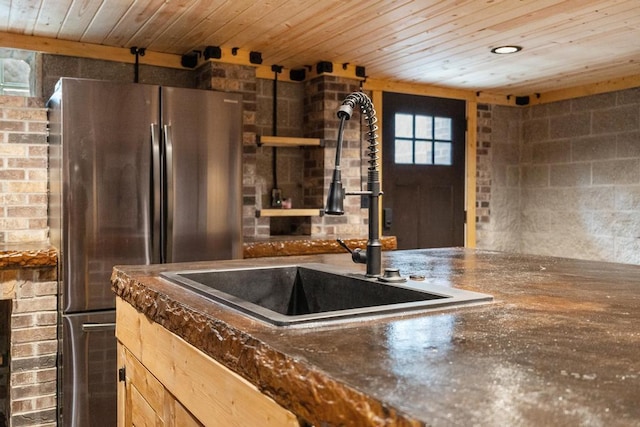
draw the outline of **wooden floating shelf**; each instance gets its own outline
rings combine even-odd
[[[324,209],[315,209],[268,209],[256,210],[256,217],[281,217],[304,216],[324,216]]]
[[[286,137],[274,136],[263,136],[257,135],[257,145],[260,146],[285,147],[304,146],[324,146],[323,140],[319,138]]]

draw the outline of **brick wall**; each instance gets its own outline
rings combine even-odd
[[[45,242],[48,236],[47,219],[47,151],[46,138],[47,116],[42,99],[8,96],[0,96],[0,243]]]
[[[243,94],[243,187],[242,191],[243,203],[243,236],[269,236],[269,218],[256,218],[255,213],[256,208],[257,148],[255,143],[257,131],[257,81],[255,68],[247,66],[208,62],[197,69],[197,87],[201,89],[208,89]]]
[[[521,117],[523,109],[488,105],[480,105],[478,111],[477,187],[476,191],[477,224],[477,246],[496,250],[520,252],[520,215],[520,165]]]
[[[281,190],[281,197],[291,199],[293,208],[314,207],[305,205],[303,196],[304,178],[303,168],[304,156],[304,149],[297,147],[279,147],[276,152],[277,166],[276,166],[278,186]],[[276,132],[277,136],[298,137],[303,136],[303,103],[304,83],[277,81],[277,122]],[[274,187],[273,180],[273,147],[258,147],[256,155],[257,168],[256,185],[256,208],[269,208],[271,203],[271,191]],[[257,79],[257,135],[273,135],[273,99],[274,85],[272,80]],[[270,234],[310,234],[310,219],[306,217],[270,217],[269,221],[270,225]]]
[[[513,249],[521,252],[587,259],[640,264],[640,125],[640,88],[638,88],[524,108],[493,106],[491,110],[491,168],[490,221],[478,234],[478,246],[494,249]]]
[[[11,300],[6,300],[0,299],[0,427],[6,427],[8,424],[8,415],[10,412],[9,390],[10,378],[9,358],[10,350],[10,336]]]
[[[478,234],[489,226],[490,222],[491,172],[491,128],[492,106],[487,104],[478,104],[477,132],[476,171],[476,227]]]
[[[10,360],[9,364],[10,374],[8,391],[10,416],[9,426],[28,426],[51,427],[56,426],[56,402],[57,314],[57,293],[56,266],[51,267],[11,269],[0,270],[0,281],[5,289],[9,287],[13,289],[10,323]]]
[[[360,81],[332,76],[319,76],[305,83],[305,136],[325,139],[325,149],[305,149],[305,203],[310,206],[324,206],[326,199],[326,192],[330,183],[335,162],[335,153],[339,122],[336,114],[340,105],[347,95],[359,89]],[[358,110],[345,125],[341,163],[343,185],[347,191],[358,191],[363,189],[363,182],[366,182],[366,171],[363,175],[363,152],[367,146],[363,141],[360,113]],[[312,226],[311,235],[316,236],[367,236],[367,210],[361,208],[360,197],[347,196],[345,200],[345,215],[312,218]]]
[[[255,144],[256,134],[270,135],[272,131],[272,81],[256,79],[255,67],[208,62],[194,70],[176,70],[140,65],[140,82],[185,87],[193,87],[239,93],[243,94],[243,235],[249,237],[262,237],[271,235],[271,219],[267,217],[255,218],[256,207],[262,207],[270,200],[267,194],[272,188],[270,148],[258,149]],[[308,82],[303,83],[279,82],[278,122],[278,134],[285,136],[313,136],[335,140],[336,135],[335,110],[346,94],[359,88],[359,81],[329,77],[320,77],[322,83],[318,86],[311,85],[324,101],[309,103],[309,97],[304,94],[310,86]],[[284,197],[292,197],[294,207],[319,208],[324,205],[325,174],[324,157],[327,152],[329,165],[333,164],[333,150],[327,150],[311,148],[297,149],[279,149],[279,184],[284,192]],[[133,81],[133,65],[57,55],[42,55],[42,89],[45,99],[52,93],[55,82],[62,76],[103,79],[118,81]],[[312,227],[308,218],[297,225],[285,224],[280,226],[281,231],[301,232],[305,234],[324,235],[338,230],[343,235],[361,235],[363,231],[362,224],[366,223],[366,212],[359,209],[359,198],[349,197],[346,202],[352,207],[347,217],[315,220],[317,227]],[[354,161],[354,168],[349,168],[357,175],[355,168],[360,167],[361,149],[359,130],[359,121],[351,120],[348,126],[345,162]],[[308,129],[308,123],[303,123],[303,114],[307,114],[310,106],[316,110],[310,115],[319,114],[320,118],[313,119],[319,127],[315,129]],[[319,160],[310,163],[319,166],[309,174],[318,176],[311,181],[300,166],[310,164],[306,157],[320,156]],[[349,189],[360,189],[361,178],[357,178],[349,184]],[[324,109],[334,122],[325,128]],[[345,222],[338,228],[325,228],[324,224]],[[366,171],[359,176],[366,177]]]

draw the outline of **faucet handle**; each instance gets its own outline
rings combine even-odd
[[[353,262],[358,263],[366,264],[366,252],[359,248],[353,249],[355,250],[350,249],[346,243],[341,239],[336,239],[336,240],[340,246],[341,246],[345,249],[351,254]]]
[[[336,238],[337,243],[346,250],[350,253],[352,254],[353,252],[344,241],[344,240],[338,238],[337,240]]]

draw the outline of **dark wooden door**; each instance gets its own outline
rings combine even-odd
[[[384,234],[397,236],[399,249],[464,246],[465,196],[465,156],[466,106],[464,101],[393,93],[383,93],[383,218]]]

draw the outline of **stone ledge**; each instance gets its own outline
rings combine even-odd
[[[339,253],[346,253],[345,249],[338,244],[335,238],[314,238],[307,236],[278,236],[262,240],[245,241],[243,245],[243,254],[244,258],[252,258],[282,256],[294,256]],[[381,236],[382,251],[397,250],[397,240],[395,236]],[[367,239],[348,239],[343,239],[348,246],[353,249],[358,248],[366,249]]]
[[[57,265],[57,250],[46,243],[29,243],[27,244],[4,244],[0,245],[0,269],[23,268],[54,267]]]

